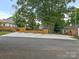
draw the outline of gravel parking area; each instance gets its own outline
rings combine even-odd
[[[74,38],[73,38],[70,36],[65,35],[53,34],[43,34],[31,33],[25,33],[17,32],[13,32],[15,33],[11,33],[6,35],[2,35],[2,36],[7,37],[25,37],[38,38],[43,38],[56,39],[60,39],[73,40],[78,40]]]

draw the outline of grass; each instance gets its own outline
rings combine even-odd
[[[4,31],[0,31],[0,35],[4,35],[10,33],[12,32]]]
[[[79,37],[75,37],[75,38],[79,40]]]
[[[73,36],[75,37],[71,37],[79,40],[79,37],[77,36]]]

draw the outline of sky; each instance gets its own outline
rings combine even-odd
[[[78,8],[79,8],[79,0],[76,0],[74,4],[74,2],[69,3],[69,6],[74,6]]]
[[[14,4],[16,4],[16,0],[13,0],[12,2],[9,0],[0,0],[0,19],[4,19],[3,18],[5,19],[8,18],[14,14],[15,10],[12,6]],[[72,2],[68,5],[71,6],[77,6],[75,7],[79,8],[79,0],[75,0],[77,1],[74,3]]]
[[[1,19],[5,18],[3,19],[8,18],[11,16],[13,15],[11,14],[13,14],[15,10],[12,6],[12,5],[16,3],[16,0],[11,1],[9,0],[0,0],[0,19]]]

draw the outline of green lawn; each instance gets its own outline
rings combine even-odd
[[[76,39],[79,39],[79,37],[76,37]]]
[[[12,32],[2,31],[0,31],[0,35],[4,35]]]
[[[72,37],[79,40],[79,37],[78,36],[74,36],[76,37]]]

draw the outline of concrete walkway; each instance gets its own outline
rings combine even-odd
[[[15,32],[13,33],[8,34],[4,35],[1,36],[5,37],[25,37],[38,38],[43,38],[56,39],[60,39],[73,40],[78,40],[71,37],[72,36],[65,35],[53,34],[43,34],[31,33],[23,33],[19,32]]]

